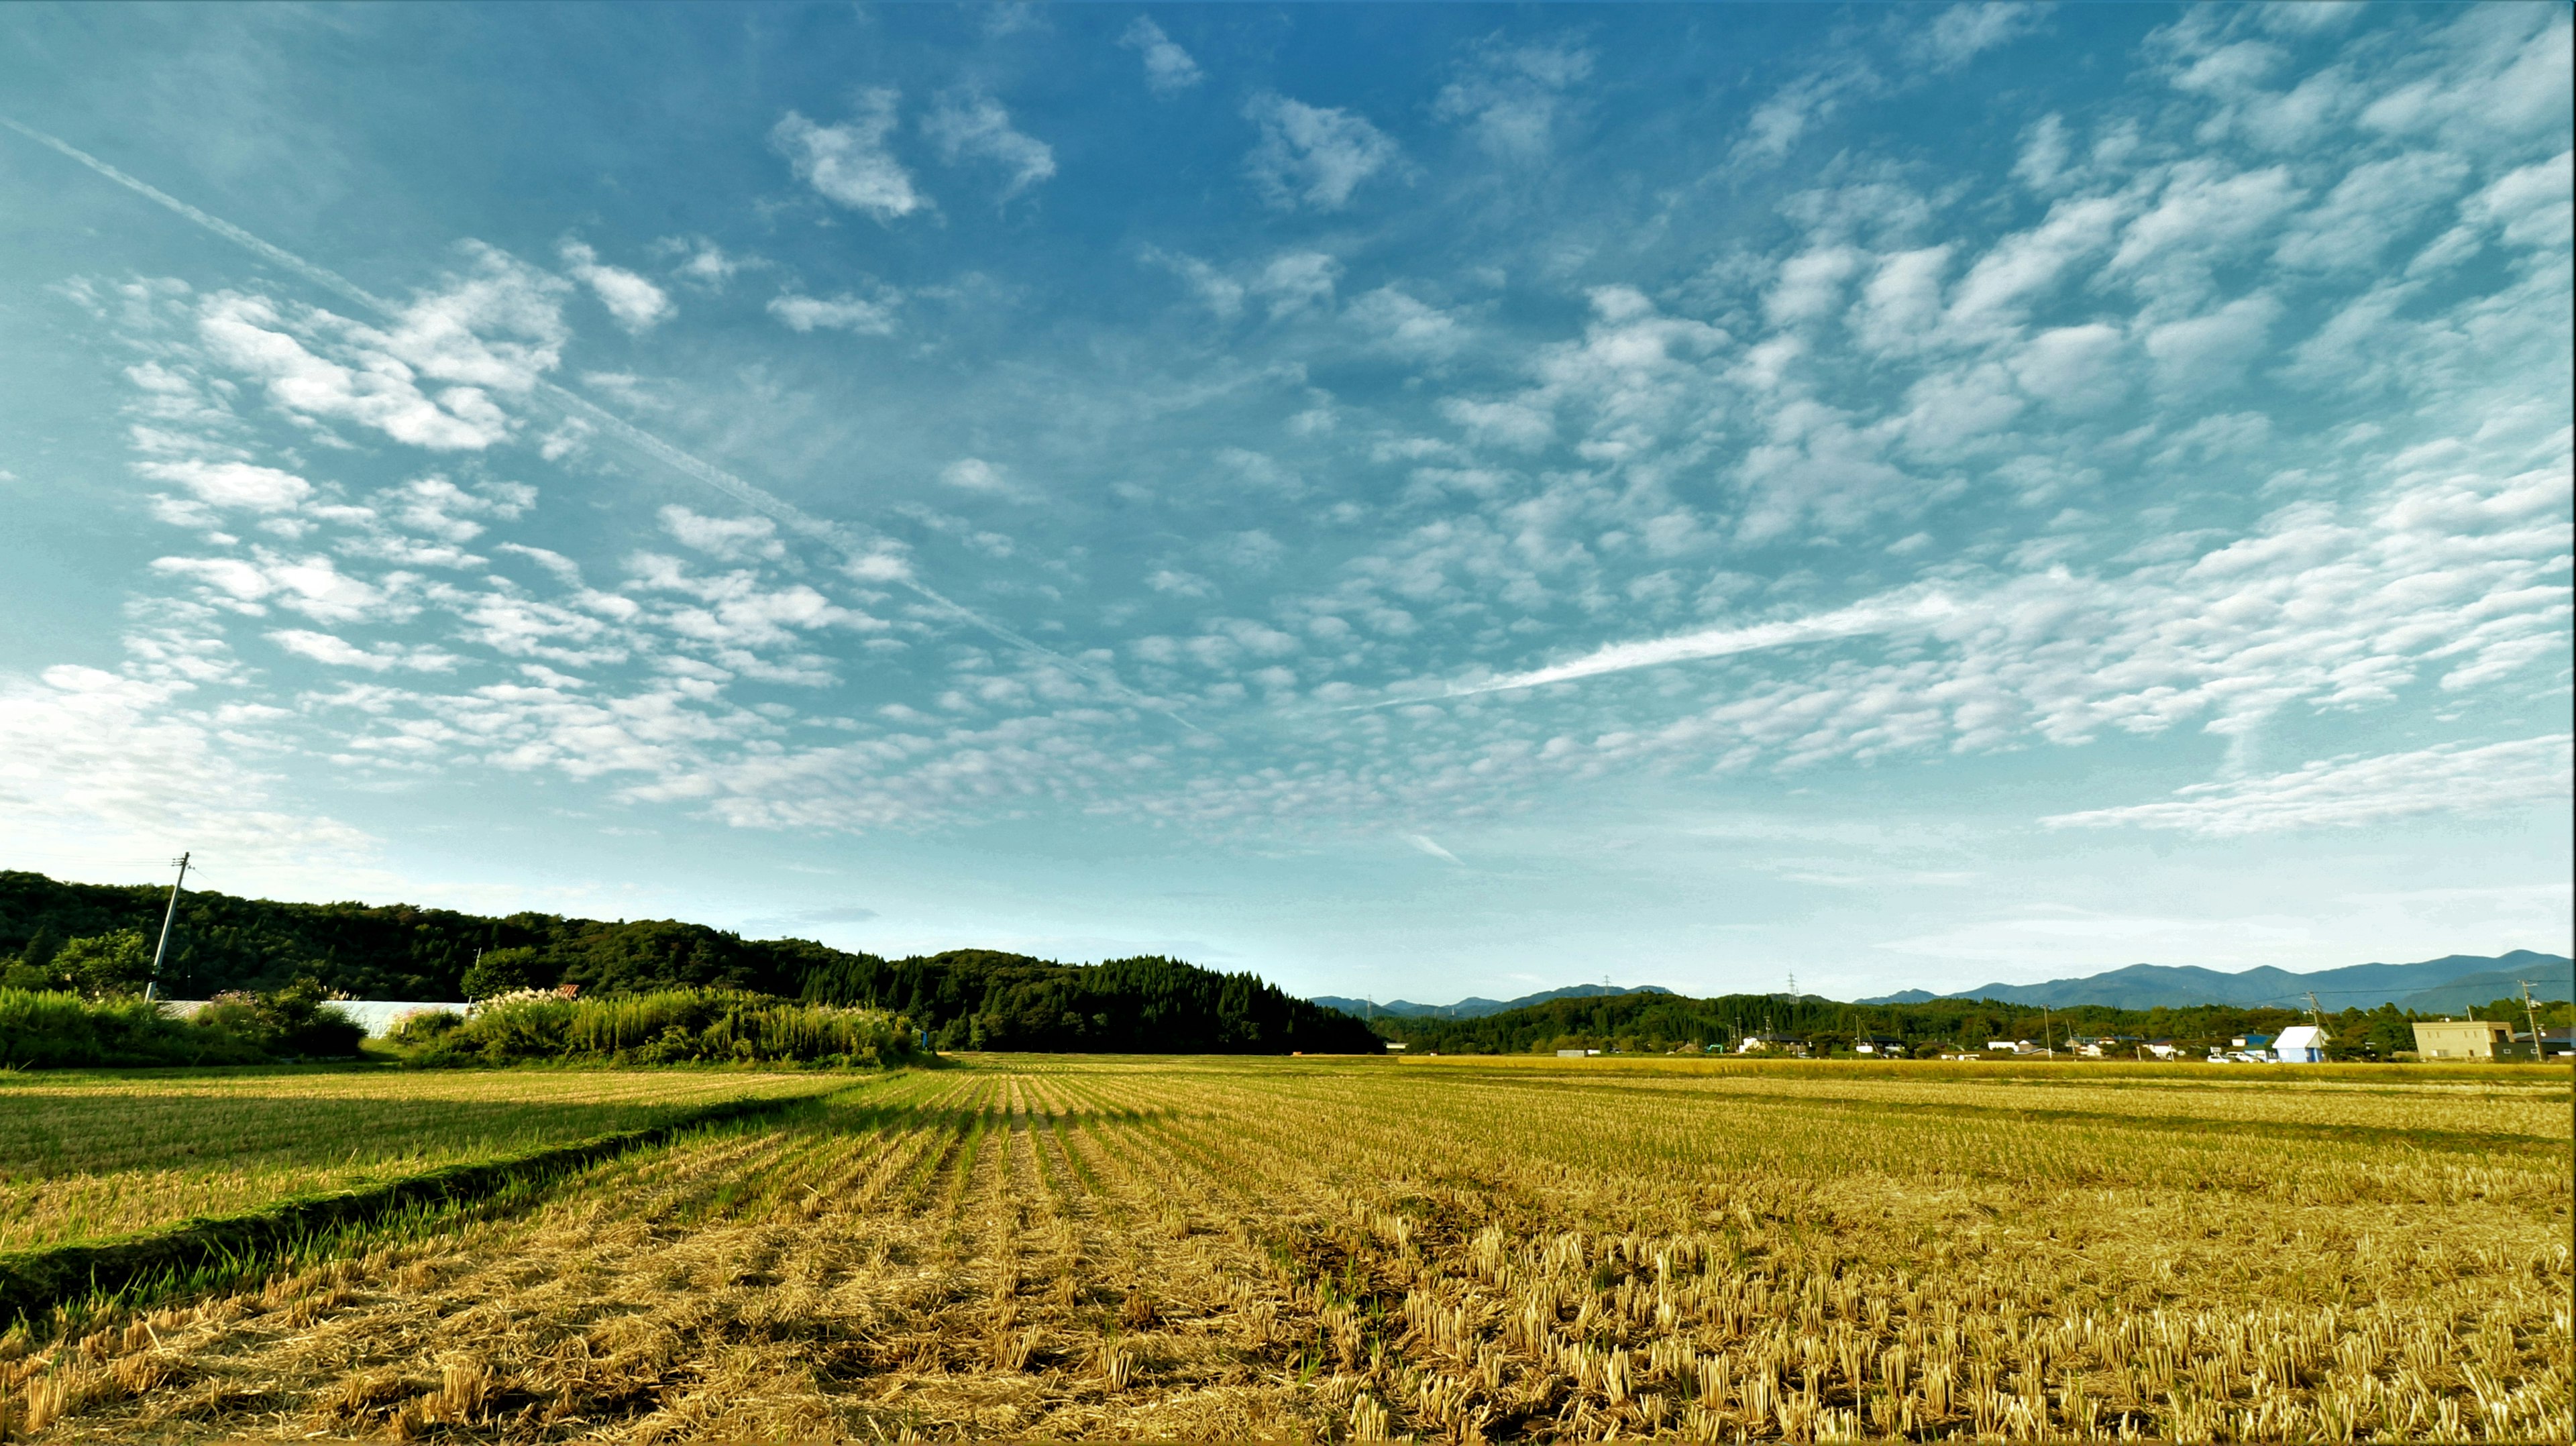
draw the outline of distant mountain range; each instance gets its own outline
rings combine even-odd
[[[1640,993],[1671,994],[1670,990],[1651,985],[1623,986],[1589,984],[1564,987],[1503,1001],[1472,997],[1445,1005],[1424,1004],[1401,1000],[1376,1003],[1363,999],[1329,996],[1315,996],[1310,1002],[1364,1018],[1376,1016],[1457,1018],[1469,1020],[1564,998],[1606,997]]]
[[[2455,956],[2409,964],[2372,963],[2300,974],[2266,966],[2232,974],[2193,966],[2134,965],[2096,975],[2025,985],[1995,983],[1943,995],[1913,989],[1856,1002],[1867,1004],[1924,1002],[1938,998],[1981,999],[2035,1006],[2103,1005],[2129,1009],[2217,1004],[2245,1007],[2303,1007],[2311,991],[2329,1011],[2391,1004],[2421,1012],[2455,1011],[2521,993],[2517,980],[2531,980],[2535,999],[2576,999],[2576,967],[2569,958],[2519,950],[2500,956]]]

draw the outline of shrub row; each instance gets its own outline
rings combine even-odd
[[[522,991],[483,1000],[469,1016],[446,1010],[412,1015],[399,1022],[392,1038],[413,1062],[428,1065],[490,1065],[542,1061],[629,1063],[791,1063],[830,1066],[879,1067],[918,1060],[911,1023],[884,1010],[799,1003],[759,994],[721,989],[680,989],[609,998],[568,998],[551,991]]]
[[[321,1000],[318,990],[291,989],[264,996],[230,995],[209,1002],[188,1020],[169,1017],[159,1005],[130,995],[91,999],[74,992],[0,987],[0,1068],[148,1067],[263,1063],[292,1058],[355,1055],[366,1031]]]

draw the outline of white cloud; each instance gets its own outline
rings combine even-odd
[[[60,857],[88,848],[110,857],[158,856],[188,847],[230,867],[261,860],[351,862],[372,850],[374,840],[337,820],[282,808],[274,796],[275,778],[247,769],[238,760],[243,750],[220,739],[218,717],[183,709],[184,687],[149,683],[87,667],[66,665],[46,668],[39,679],[0,677],[0,834],[44,841]]]
[[[715,241],[703,236],[689,237],[665,237],[654,243],[653,251],[670,262],[672,274],[689,283],[709,291],[721,291],[733,277],[748,266],[760,264],[757,260],[728,255]]]
[[[558,250],[573,277],[588,285],[622,328],[637,335],[670,318],[677,309],[660,287],[634,272],[599,262],[595,249],[581,242],[567,239]]]
[[[1412,846],[1425,854],[1453,865],[1465,867],[1464,863],[1456,855],[1425,835],[1417,833],[1407,833],[1401,836]]]
[[[795,294],[782,294],[769,301],[767,311],[795,332],[809,333],[818,329],[842,330],[862,335],[889,336],[897,330],[896,310],[901,295],[886,287],[872,300],[847,291],[828,299]]]
[[[2515,169],[2480,192],[2466,210],[2479,222],[2500,225],[2504,238],[2511,244],[2530,248],[2563,250],[2570,244],[2572,227],[2576,227],[2576,153],[2562,151],[2553,159]]]
[[[835,204],[871,214],[884,223],[927,209],[929,202],[914,188],[910,175],[889,151],[887,142],[897,126],[898,91],[881,88],[864,91],[858,98],[857,115],[839,126],[822,126],[790,110],[771,131],[771,145],[790,159],[795,175]]]
[[[1276,320],[1305,309],[1330,305],[1342,267],[1338,259],[1326,253],[1311,251],[1285,252],[1269,261],[1249,286],[1252,291],[1270,299],[1269,315]]]
[[[657,514],[666,532],[689,548],[726,561],[781,558],[786,554],[774,522],[765,517],[721,518],[703,516],[681,505],[665,505]]]
[[[201,336],[211,357],[262,382],[274,403],[292,413],[323,420],[344,420],[375,428],[395,440],[432,450],[480,450],[506,439],[511,429],[511,419],[478,388],[453,387],[433,399],[419,388],[409,367],[380,350],[360,355],[357,365],[346,365],[310,350],[272,304],[261,298],[220,295],[209,300],[200,321]]]
[[[513,521],[535,504],[536,489],[516,483],[486,483],[468,491],[439,476],[429,476],[376,496],[378,514],[412,530],[451,544],[463,544],[482,534],[486,524],[473,519],[484,517]]]
[[[2267,342],[2270,327],[2282,312],[2281,304],[2267,294],[2259,293],[2232,301],[2212,312],[2148,329],[2142,344],[2156,364],[2160,383],[2174,391],[2187,394],[2208,393],[2234,385]]]
[[[2171,801],[2078,812],[2042,819],[2049,827],[2139,827],[2226,836],[2320,827],[2357,827],[2436,813],[2475,813],[2520,806],[2565,806],[2571,791],[2571,756],[2576,756],[2576,737],[2563,733],[2488,745],[2448,744],[2406,753],[2315,761],[2289,772],[2255,779],[2196,785],[2179,790]]]
[[[2275,251],[2284,264],[2323,270],[2352,269],[2373,265],[2392,242],[2411,231],[2434,207],[2457,193],[2468,177],[2469,166],[2460,158],[2441,152],[2415,152],[2355,166],[2319,205],[2299,217]]]
[[[204,299],[195,314],[199,338],[209,359],[259,380],[272,401],[293,415],[317,421],[345,421],[371,427],[400,442],[433,450],[483,450],[509,438],[517,425],[491,395],[525,395],[557,364],[567,335],[559,311],[563,280],[534,270],[491,248],[468,243],[474,270],[414,299],[384,331],[317,309],[287,309],[266,298],[221,291]],[[455,383],[430,393],[422,380]]]
[[[1782,262],[1776,284],[1765,298],[1765,312],[1774,325],[1787,325],[1821,316],[1839,307],[1842,286],[1858,269],[1862,256],[1848,247],[1824,247],[1808,251]]]
[[[1173,568],[1160,568],[1148,573],[1145,579],[1146,585],[1154,591],[1174,596],[1202,599],[1215,597],[1217,591],[1216,586],[1203,576]]]
[[[1595,60],[1593,53],[1568,43],[1508,47],[1489,41],[1479,46],[1459,77],[1444,87],[1434,102],[1433,114],[1440,119],[1466,122],[1482,147],[1496,156],[1525,160],[1544,156],[1551,149],[1554,132],[1568,107],[1563,93],[1588,78]]]
[[[2047,294],[2076,263],[2108,246],[2127,206],[2117,198],[2086,196],[2056,202],[2038,226],[1997,240],[1971,267],[1954,294],[1947,323],[1972,333],[2013,323],[2025,307]]]
[[[454,671],[461,659],[434,647],[385,646],[371,650],[358,647],[335,635],[305,630],[275,630],[267,634],[270,640],[289,652],[329,666],[355,668],[371,672],[382,672],[392,669],[434,673]]]
[[[1220,320],[1232,321],[1241,315],[1246,287],[1200,257],[1169,252],[1147,245],[1138,253],[1144,262],[1165,268],[1181,279],[1208,309]]]
[[[2045,192],[2053,189],[2068,169],[2072,148],[2062,116],[2052,111],[2025,130],[2022,137],[2022,149],[2013,171],[2014,176],[2032,189]]]
[[[1936,72],[1958,69],[1983,52],[2005,44],[2037,29],[2047,12],[2045,5],[2010,3],[1962,3],[1945,10],[1916,36],[1913,48],[1918,58]]]
[[[1361,183],[1396,166],[1400,156],[1396,143],[1363,118],[1346,110],[1316,107],[1266,91],[1248,102],[1244,114],[1261,127],[1261,139],[1246,159],[1247,172],[1267,202],[1285,209],[1302,204],[1323,210],[1343,209]]]
[[[2129,387],[2122,361],[2128,345],[2119,329],[2099,323],[2050,329],[2036,334],[2008,363],[2021,389],[2063,412],[2080,416],[2097,412],[2122,400]]]
[[[2214,162],[2192,160],[2175,167],[2156,205],[2129,223],[2109,264],[2109,271],[2134,275],[2148,295],[2180,301],[2196,298],[2207,288],[2207,275],[2215,257],[2227,255],[2254,238],[2268,234],[2304,195],[2285,165],[2247,172],[2225,172]]]
[[[1385,350],[1417,361],[1441,361],[1455,354],[1465,342],[1465,331],[1453,317],[1389,284],[1354,299],[1344,314]]]
[[[146,476],[183,485],[200,501],[213,506],[236,507],[265,512],[288,511],[312,496],[312,486],[302,478],[277,469],[240,462],[187,461],[137,464],[136,471]]]
[[[1119,45],[1136,50],[1141,54],[1149,89],[1159,96],[1170,96],[1199,85],[1204,79],[1203,72],[1186,50],[1176,43],[1150,17],[1138,16],[1121,36]]]
[[[1483,402],[1465,398],[1447,398],[1440,403],[1443,415],[1480,441],[1524,451],[1535,449],[1548,443],[1554,436],[1554,422],[1545,410],[1525,402],[1510,400]]]
[[[1817,71],[1790,81],[1750,113],[1732,154],[1739,164],[1774,164],[1784,158],[1811,126],[1831,116],[1849,91],[1875,89],[1878,76],[1864,64],[1855,62],[1836,68]]]
[[[1015,495],[1018,490],[1001,467],[984,459],[970,456],[952,462],[942,469],[939,479],[946,485],[963,490],[991,495]]]
[[[1010,176],[1002,194],[1006,199],[1053,176],[1057,169],[1050,146],[1013,128],[1007,109],[995,98],[979,92],[942,93],[920,125],[950,165],[969,157],[998,163]]]

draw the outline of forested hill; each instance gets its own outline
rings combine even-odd
[[[1067,966],[1003,952],[962,950],[892,962],[867,955],[841,955],[805,976],[804,997],[813,1002],[881,1006],[911,1016],[944,1048],[1089,1052],[1257,1053],[1378,1052],[1382,1043],[1360,1020],[1286,994],[1250,973],[1220,974],[1156,955],[1116,960],[1093,966]]]
[[[402,904],[300,904],[193,891],[182,893],[160,989],[165,996],[202,998],[227,989],[272,989],[306,976],[354,997],[428,1001],[465,999],[467,973],[481,950],[516,977],[500,982],[545,985],[571,981],[596,994],[703,984],[794,996],[809,968],[835,951],[804,941],[751,941],[713,928],[674,921],[603,921],[529,912],[494,918]],[[166,885],[119,886],[66,883],[32,872],[0,871],[0,956],[45,956],[69,939],[133,930],[155,939],[170,894]]]
[[[896,962],[800,940],[750,940],[702,925],[668,920],[607,921],[534,913],[492,917],[396,904],[299,904],[192,891],[182,894],[160,992],[168,998],[203,998],[228,989],[270,990],[304,977],[356,998],[457,1001],[507,987],[578,984],[586,994],[622,994],[685,986],[713,986],[832,1002],[883,1004],[908,1014],[943,1047],[1075,1051],[1205,1052],[1376,1051],[1380,1043],[1359,1020],[1292,998],[1251,974],[1221,974],[1168,958],[1137,958],[1084,967],[972,949]],[[0,968],[13,983],[40,978],[67,941],[133,931],[149,942],[160,930],[167,886],[78,885],[23,871],[0,871]]]

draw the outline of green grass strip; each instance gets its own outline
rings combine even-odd
[[[721,1101],[649,1127],[617,1132],[500,1159],[454,1164],[356,1189],[292,1197],[241,1214],[197,1218],[116,1239],[0,1254],[0,1325],[17,1318],[32,1319],[56,1305],[120,1293],[141,1282],[178,1279],[292,1251],[318,1236],[361,1228],[395,1215],[444,1209],[494,1196],[526,1182],[578,1170],[632,1151],[665,1143],[687,1131],[764,1116],[815,1101],[815,1095],[787,1095]]]

